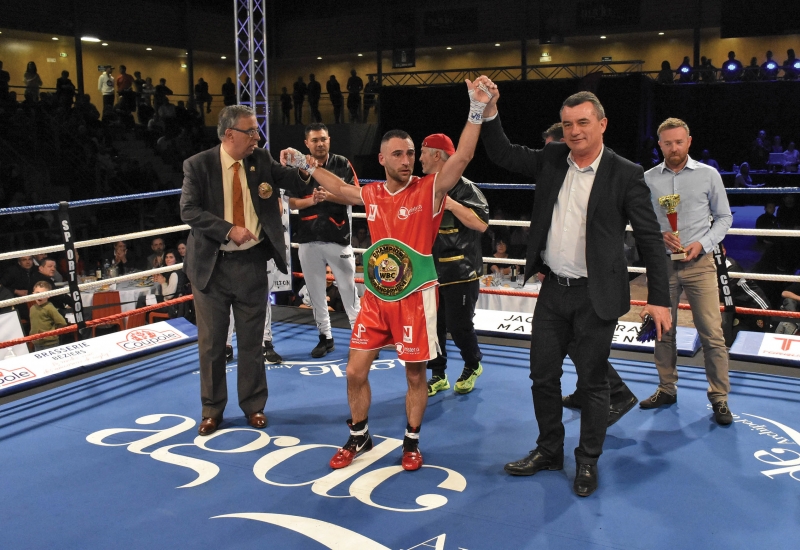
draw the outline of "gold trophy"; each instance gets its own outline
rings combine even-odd
[[[680,201],[680,194],[673,194],[659,197],[658,201],[661,207],[665,209],[671,227],[675,236],[679,236],[677,215],[676,208]],[[676,252],[671,254],[671,260],[681,260],[685,259],[687,255],[682,247]]]

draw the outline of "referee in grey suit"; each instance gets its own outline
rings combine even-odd
[[[259,429],[266,427],[267,420],[263,412],[268,393],[262,353],[262,334],[265,321],[268,286],[266,271],[268,259],[273,258],[278,268],[286,274],[287,266],[279,251],[285,247],[283,229],[276,202],[280,199],[279,187],[301,194],[305,186],[296,169],[287,168],[274,161],[268,151],[257,148],[259,137],[256,115],[248,106],[233,105],[221,110],[217,129],[221,145],[195,155],[184,162],[184,179],[180,203],[182,220],[190,226],[185,265],[187,275],[192,282],[197,317],[202,409],[202,419],[198,432],[204,436],[214,433],[222,420],[227,398],[225,345],[230,311],[232,307],[238,336],[237,384],[239,403],[250,426]]]

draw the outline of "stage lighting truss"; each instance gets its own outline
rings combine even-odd
[[[234,7],[236,14],[235,31],[236,39],[237,103],[252,107],[256,114],[260,134],[265,141],[264,148],[269,148],[269,115],[268,92],[266,15],[266,0],[234,0]]]

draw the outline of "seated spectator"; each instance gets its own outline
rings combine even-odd
[[[796,312],[800,311],[800,283],[793,283],[781,292],[782,301],[781,310],[786,311]],[[774,333],[794,335],[800,333],[800,320],[791,318],[777,317],[773,319],[778,323]]]
[[[726,346],[730,347],[739,331],[743,330],[753,332],[770,332],[770,319],[766,316],[724,312],[722,316],[723,330],[725,336]],[[735,307],[769,310],[770,306],[767,297],[755,281],[749,281],[745,278],[736,279],[730,278],[730,285]],[[726,264],[728,272],[745,272],[740,264],[733,258],[726,256]],[[719,291],[719,302],[725,302],[721,287]],[[723,254],[727,254],[726,248],[722,245]]]
[[[695,81],[695,76],[692,67],[690,63],[689,56],[685,56],[681,64],[676,71],[678,75],[678,81],[681,83],[687,83]]]
[[[798,172],[798,166],[800,163],[800,152],[795,147],[795,142],[790,142],[787,148],[784,152],[784,170],[787,172]]]
[[[766,184],[762,183],[758,184],[754,184],[751,176],[750,175],[750,168],[749,163],[745,162],[739,167],[739,171],[735,178],[735,187],[743,188],[746,187],[762,187]]]
[[[701,56],[701,64],[698,73],[700,80],[705,83],[709,83],[716,82],[717,77],[716,74],[717,69],[713,65],[710,58],[706,58],[705,56]]]
[[[33,278],[35,271],[32,256],[22,256],[17,259],[17,263],[9,268],[3,275],[2,285],[6,287],[17,296],[26,296],[33,283]]]
[[[164,256],[165,244],[163,239],[159,237],[154,237],[151,241],[151,249],[154,253],[147,257],[143,266],[145,270],[151,269],[164,266]]]
[[[41,281],[45,281],[50,285],[51,289],[55,288],[55,281],[53,277],[56,272],[56,261],[49,257],[42,260],[40,264],[37,272],[33,274],[31,287],[28,289],[31,294],[36,284]],[[55,296],[50,299],[57,308],[62,309],[70,307],[69,295],[63,295]]]
[[[372,245],[371,239],[365,226],[359,225],[356,230],[355,234],[352,239],[351,246],[355,248],[365,249]],[[362,272],[363,270],[363,257],[362,253],[355,253],[355,262],[357,266],[362,266]]]
[[[564,142],[563,125],[559,122],[550,126],[542,135],[542,139],[544,140],[544,144],[546,145],[551,142]]]
[[[764,130],[760,130],[752,145],[752,152],[750,160],[754,169],[762,169],[766,168],[771,147],[765,131]]]
[[[341,296],[335,283],[335,281],[328,278],[326,281],[326,298],[328,311],[336,311],[343,312],[345,311]],[[312,303],[306,286],[304,285],[297,294],[302,299],[302,303],[297,307],[306,308],[312,308]],[[333,275],[330,266],[326,266],[326,277],[332,277]]]
[[[135,264],[125,242],[123,241],[114,242],[114,255],[111,262],[111,265],[117,267],[117,272],[121,275],[131,272]]]
[[[766,51],[766,60],[761,66],[761,79],[766,80],[776,80],[780,67],[777,62],[773,58],[773,51]]]
[[[723,63],[722,70],[723,81],[730,82],[740,80],[744,69],[742,63],[735,58],[735,51],[728,51],[728,59]]]
[[[700,162],[709,166],[715,169],[719,172],[721,171],[720,167],[717,161],[710,157],[710,153],[708,149],[704,149],[702,152]]]
[[[30,309],[30,320],[31,326],[30,335],[40,334],[67,326],[65,319],[58,311],[54,305],[46,298],[36,299],[35,304]],[[59,344],[59,337],[56,335],[39,339],[33,342],[35,351],[40,351],[44,349],[55,347]],[[52,290],[53,286],[48,282],[43,280],[34,284],[32,291],[35,295]]]
[[[780,228],[778,221],[774,214],[776,209],[776,206],[774,202],[768,202],[764,207],[764,214],[761,214],[756,220],[755,225],[755,229],[776,230]],[[760,244],[769,245],[774,244],[772,238],[763,236],[757,236],[757,240]]]
[[[663,60],[661,66],[661,70],[658,74],[656,81],[661,84],[670,84],[674,83],[674,77],[669,61]]]
[[[756,57],[752,57],[751,60],[750,65],[744,68],[744,71],[741,80],[751,82],[759,80],[761,73],[761,69],[759,65]]]
[[[66,255],[63,255],[58,262],[57,272],[62,276],[62,280],[69,281],[69,267]],[[78,249],[74,249],[74,266],[76,277],[85,275],[85,266],[82,258],[80,257]]]
[[[775,153],[783,153],[783,148],[781,140],[781,138],[778,134],[773,137],[773,141],[770,152]]]
[[[800,212],[796,206],[795,199],[795,195],[791,194],[787,194],[782,197],[782,202],[778,209],[776,216],[781,229],[793,229],[799,225],[800,225]]]
[[[182,270],[176,270],[165,274],[157,274],[153,276],[153,281],[161,285],[161,294],[166,301],[182,295],[185,282],[185,275]],[[171,266],[177,264],[178,253],[174,250],[170,249],[164,255],[164,261],[166,266]]]
[[[514,264],[499,262],[491,262],[487,264],[486,273],[496,276],[506,278],[510,278],[512,273],[512,268]],[[498,236],[495,240],[495,249],[493,257],[499,259],[509,259],[507,238],[504,236]]]

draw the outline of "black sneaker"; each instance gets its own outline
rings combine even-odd
[[[328,339],[325,335],[319,334],[319,342],[316,347],[312,349],[311,356],[314,358],[320,358],[333,351],[334,351],[335,347],[333,338]]]
[[[714,420],[720,425],[730,425],[733,420],[732,413],[730,412],[726,399],[712,404],[712,407],[714,415]]]
[[[274,349],[272,342],[268,340],[265,340],[262,347],[263,351],[264,363],[273,363],[275,364],[282,363],[282,358]]]
[[[234,359],[234,354],[233,349],[231,345],[226,345],[226,354],[225,352],[226,358],[226,362],[230,362]]]

